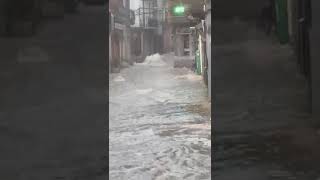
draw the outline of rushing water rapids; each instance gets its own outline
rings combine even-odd
[[[174,69],[171,62],[174,58],[169,55],[161,56],[156,54],[146,59],[144,63],[138,64],[123,70],[118,74],[111,74],[109,82],[109,140],[110,174],[109,179],[117,180],[118,179],[134,180],[151,179],[211,179],[211,128],[209,107],[206,88],[201,78],[187,69]]]

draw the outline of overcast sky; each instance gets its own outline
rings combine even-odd
[[[139,8],[140,0],[130,0],[130,9],[135,10]]]

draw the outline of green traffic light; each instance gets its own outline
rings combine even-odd
[[[177,15],[183,15],[185,11],[185,7],[182,5],[177,5],[179,6],[175,6],[174,9],[174,14]]]

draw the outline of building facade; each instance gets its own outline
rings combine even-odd
[[[112,20],[112,24],[110,24],[111,28],[109,34],[109,56],[110,54],[109,61],[109,65],[111,71],[120,71],[121,65],[123,61],[129,62],[131,60],[130,37],[130,27],[131,23],[130,18],[130,5],[129,0],[109,0],[109,15]]]
[[[141,60],[142,59],[147,56],[155,53],[159,53],[163,52],[163,44],[162,38],[163,34],[164,6],[164,2],[161,0],[136,0],[135,3],[135,8],[134,8],[136,20],[134,25],[132,25],[133,33],[132,43],[136,43],[134,51],[135,56],[139,56]]]
[[[205,83],[208,88],[208,96],[210,100],[211,98],[211,38],[211,1],[209,0],[198,1],[184,0],[181,1],[175,0],[171,1],[166,1],[166,9],[163,40],[164,44],[164,50],[167,52],[174,52],[175,56],[182,57],[186,59],[194,59],[197,73],[202,75]],[[177,14],[174,9],[179,6],[183,6],[184,10],[183,14]]]
[[[197,22],[198,24],[201,18],[202,19],[201,15],[203,14],[203,10],[201,9],[202,5],[201,1],[194,2],[185,0],[186,1],[179,1],[175,0],[171,1],[167,1],[166,6],[166,12],[165,17],[166,15],[165,26],[166,28],[163,40],[164,44],[164,49],[167,51],[173,51],[176,56],[187,56],[194,57],[196,50],[195,41],[197,41],[197,37],[195,36],[194,32],[191,28],[196,26]],[[185,13],[180,14],[176,14],[173,9],[178,6],[183,7]]]

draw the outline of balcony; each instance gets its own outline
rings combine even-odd
[[[114,21],[117,23],[124,24],[130,24],[130,10],[126,8],[120,7],[122,8],[119,8],[117,12],[114,15],[114,19],[115,17]]]
[[[137,21],[137,26],[140,27],[147,29],[155,29],[159,28],[159,27],[164,20],[164,11],[163,9],[155,8],[140,8],[136,10],[136,15],[138,22]]]

